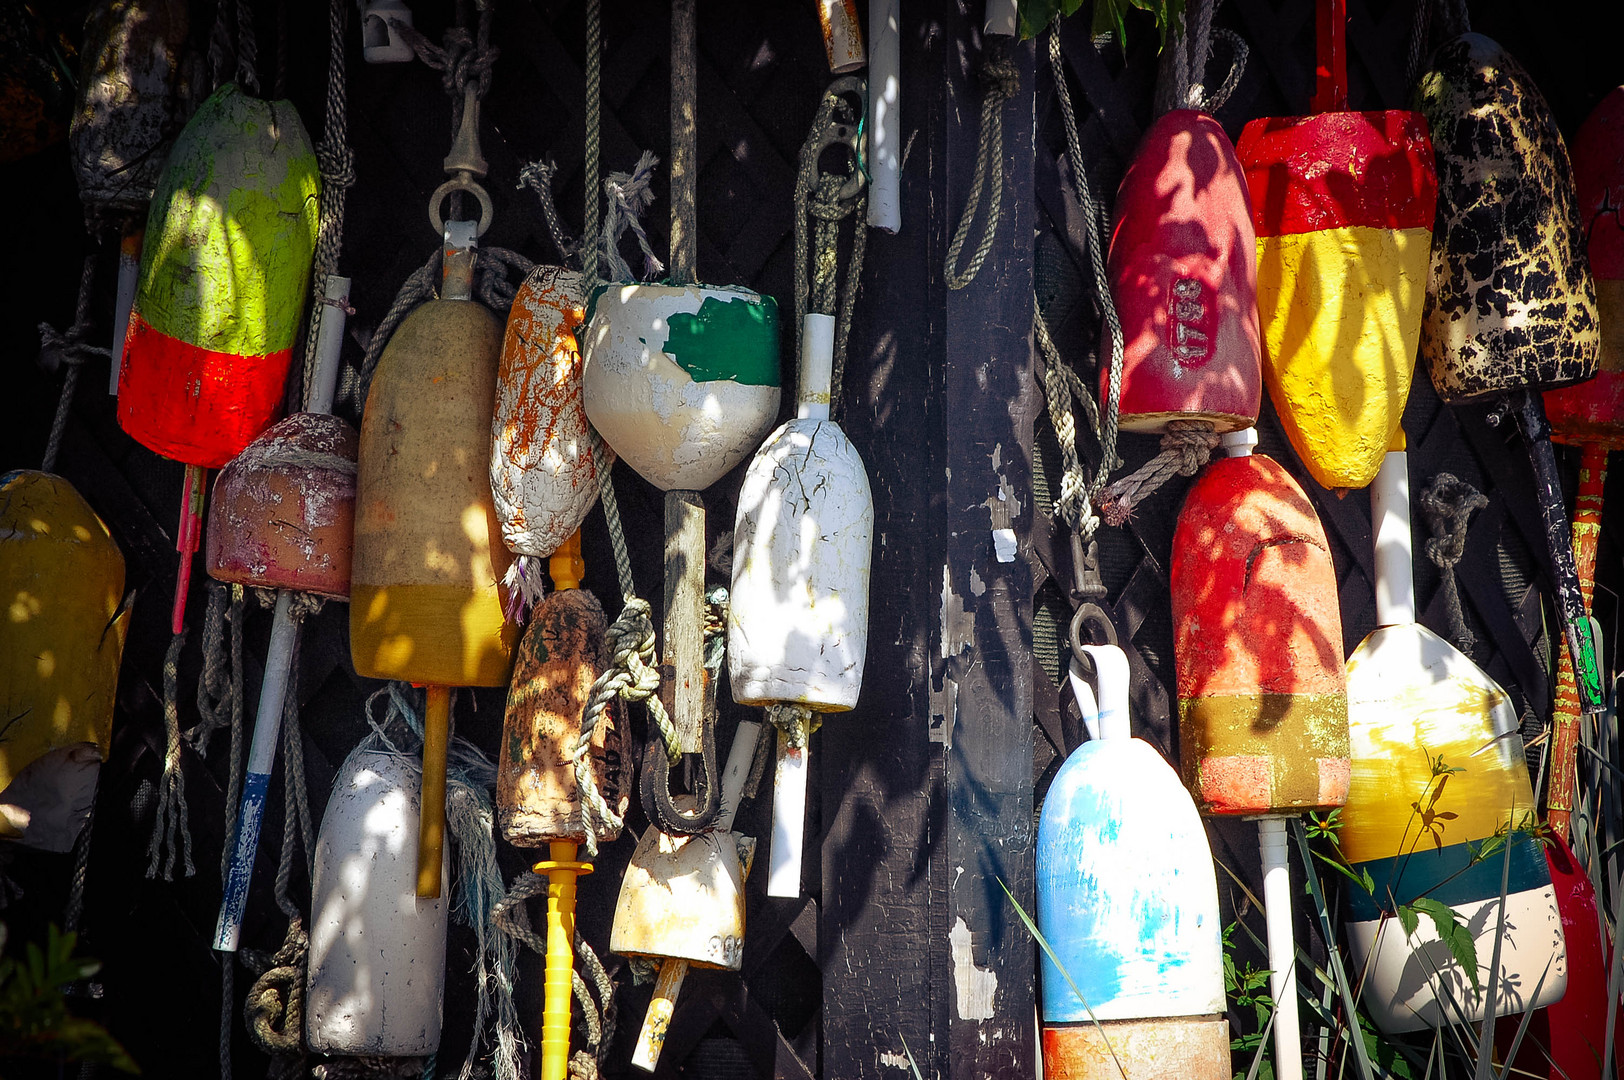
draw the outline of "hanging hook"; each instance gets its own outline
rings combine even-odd
[[[475,236],[482,236],[488,229],[493,217],[493,205],[489,195],[478,181],[487,175],[488,165],[482,154],[478,133],[480,108],[477,85],[472,79],[464,88],[464,102],[461,122],[450,151],[443,162],[444,171],[451,177],[438,187],[431,197],[429,208],[430,221],[437,234],[443,234],[444,224],[440,209],[444,199],[456,190],[472,194],[480,204],[480,215]]]
[[[852,167],[846,182],[836,197],[843,202],[855,199],[867,184],[866,164],[863,152],[863,120],[867,89],[866,80],[858,76],[845,76],[833,81],[826,89],[813,127],[817,134],[804,145],[802,167],[806,167],[805,156],[810,155],[813,176],[823,175],[821,163],[823,153],[832,147],[843,146],[849,150]]]

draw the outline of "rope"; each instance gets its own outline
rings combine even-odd
[[[479,4],[478,31],[472,32],[461,26],[448,27],[442,36],[443,46],[437,46],[421,32],[401,22],[392,21],[391,26],[411,47],[420,60],[441,75],[442,86],[453,102],[452,130],[456,131],[461,125],[464,93],[470,81],[474,83],[476,97],[481,100],[487,95],[491,82],[493,65],[501,51],[489,43],[490,25],[494,0]]]
[[[202,668],[195,697],[200,721],[186,732],[185,737],[200,757],[207,757],[213,734],[220,729],[230,729],[235,741],[242,727],[243,705],[241,625],[245,593],[241,586],[230,586],[211,580],[202,636]],[[233,813],[237,804],[235,798],[228,798],[228,814]],[[234,746],[233,761],[237,757]]]
[[[336,272],[342,248],[343,229],[347,191],[355,183],[354,156],[347,142],[347,101],[344,39],[349,0],[329,0],[329,67],[323,138],[316,149],[322,181],[320,196],[317,239],[312,274],[312,298],[302,373],[303,401],[307,409],[315,374],[321,323],[327,308],[325,289],[328,277]]]
[[[1116,448],[1124,345],[1123,334],[1108,280],[1104,247],[1101,241],[1102,208],[1095,203],[1087,179],[1077,122],[1066,79],[1057,22],[1049,30],[1049,56],[1056,92],[1063,114],[1068,157],[1076,186],[1076,194],[1083,215],[1096,294],[1109,335],[1111,348],[1107,380],[1109,391],[1098,427],[1102,454],[1095,476],[1085,484],[1075,522],[1066,520],[1085,542],[1091,538],[1099,523],[1090,504],[1107,480],[1111,469],[1117,466]],[[1039,342],[1052,366],[1060,358],[1034,306]],[[1068,501],[1064,480],[1061,501],[1056,504],[1075,505]],[[1064,463],[1069,472],[1074,463],[1069,457]]]
[[[253,20],[252,0],[237,0],[237,79],[240,84],[256,95],[261,92],[256,68],[257,48]]]
[[[151,880],[161,875],[165,881],[173,881],[177,846],[183,854],[183,877],[195,875],[188,811],[184,790],[184,775],[181,764],[181,739],[178,708],[178,666],[186,635],[184,630],[173,636],[163,664],[163,706],[166,734],[166,751],[159,786],[159,801],[148,849],[149,863],[145,876]]]
[[[979,75],[983,91],[978,138],[978,148],[969,195],[947,253],[944,276],[950,290],[962,289],[973,281],[990,253],[1001,219],[1004,183],[1002,106],[1019,91],[1019,70],[1009,56],[1009,43],[999,35],[986,38]],[[960,273],[958,268],[961,252],[968,239],[984,195],[988,204],[979,239],[969,262]]]
[[[598,189],[601,166],[601,75],[602,53],[600,0],[586,0],[585,108],[584,203],[582,266],[589,288],[598,281],[599,251],[590,239],[598,234],[600,216]]]
[[[672,284],[681,286],[697,281],[696,173],[698,168],[697,151],[697,106],[695,46],[696,0],[671,0],[670,93],[669,105],[670,137],[670,184],[671,222],[669,245]]]
[[[1220,442],[1220,437],[1208,421],[1172,420],[1161,440],[1162,451],[1138,470],[1106,487],[1095,500],[1107,524],[1118,527],[1130,519],[1134,508],[1175,475],[1191,477],[1208,461]]]
[[[1215,113],[1230,97],[1241,81],[1249,55],[1249,47],[1240,35],[1231,30],[1221,28],[1212,31],[1213,36],[1224,40],[1230,47],[1232,59],[1228,75],[1216,91],[1206,95],[1199,107],[1210,113]]]
[[[522,190],[528,186],[536,195],[551,238],[558,249],[562,260],[568,263],[581,253],[578,242],[571,240],[565,231],[553,198],[552,183],[557,171],[557,165],[550,159],[533,161],[521,168],[516,189]],[[587,189],[590,193],[597,186],[593,184]]]
[[[769,722],[781,732],[791,748],[803,749],[808,746],[810,735],[821,727],[821,714],[816,713],[804,704],[793,702],[769,704],[764,711]]]
[[[1073,400],[1083,405],[1094,430],[1099,432],[1099,417],[1096,405],[1080,379],[1059,354],[1039,308],[1034,304],[1034,331],[1043,361],[1043,382],[1046,406],[1061,454],[1061,494],[1054,502],[1054,509],[1073,531],[1085,536],[1092,535],[1099,525],[1088,493],[1089,478],[1078,453],[1076,443],[1076,421],[1070,407]]]
[[[794,202],[795,278],[795,326],[798,354],[806,312],[837,315],[835,346],[831,372],[832,407],[838,402],[846,359],[852,318],[866,247],[867,230],[862,223],[866,216],[867,184],[844,198],[841,193],[851,178],[837,174],[819,175],[819,157],[826,144],[824,133],[836,122],[837,111],[848,108],[843,96],[831,88],[823,96],[799,156]],[[842,221],[853,220],[851,251],[844,282],[840,283],[838,249]],[[849,115],[850,124],[855,128],[861,118]]]
[[[301,849],[305,854],[304,863],[307,875],[311,874],[314,842],[312,818],[304,771],[304,754],[299,707],[299,660],[302,638],[300,632],[307,610],[295,603],[289,609],[296,626],[281,727],[284,785],[284,808],[283,831],[274,894],[279,909],[292,921],[300,918],[300,907],[291,899],[290,888],[295,852]]]
[[[640,219],[653,203],[655,195],[650,186],[654,169],[660,160],[651,151],[644,151],[631,173],[612,172],[602,185],[608,202],[608,211],[604,216],[597,248],[591,255],[595,263],[602,263],[607,273],[607,280],[628,282],[637,280],[629,265],[619,254],[618,246],[626,231],[630,229],[638,242],[644,258],[643,280],[651,279],[665,269],[664,265],[655,255]],[[589,282],[597,280],[589,274]]]
[[[255,1046],[273,1059],[266,1075],[273,1080],[290,1080],[304,1074],[304,1021],[303,1010],[308,937],[301,918],[295,915],[290,921],[283,944],[273,958],[272,966],[257,978],[247,994],[243,1008],[245,1025]],[[224,959],[228,971],[233,963],[228,954]]]
[[[229,954],[221,954],[221,998],[218,1053],[221,1080],[231,1080],[233,1073],[232,1048],[232,1021],[235,996],[235,959]]]
[[[1469,656],[1476,639],[1466,622],[1454,568],[1463,557],[1470,517],[1475,512],[1488,506],[1488,498],[1470,484],[1449,473],[1439,473],[1420,495],[1417,503],[1433,535],[1424,545],[1428,558],[1439,568],[1450,625],[1449,634],[1452,641],[1461,652]]]
[[[91,298],[95,275],[96,258],[93,254],[86,256],[83,262],[74,322],[66,334],[60,334],[46,322],[38,324],[41,341],[40,364],[49,371],[54,371],[60,366],[66,366],[64,382],[48,439],[41,470],[53,472],[60,449],[82,365],[91,356],[111,356],[110,348],[93,346],[86,341],[93,329],[90,316]]]

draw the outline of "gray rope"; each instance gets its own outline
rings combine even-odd
[[[1116,450],[1124,342],[1122,330],[1110,288],[1101,233],[1102,208],[1095,203],[1088,182],[1076,118],[1067,84],[1057,23],[1049,29],[1049,56],[1057,94],[1063,114],[1068,156],[1076,186],[1076,193],[1083,215],[1096,294],[1108,331],[1110,342],[1107,395],[1100,424],[1101,460],[1095,475],[1086,488],[1075,528],[1086,542],[1091,537],[1099,522],[1090,505],[1094,496],[1105,484],[1111,471],[1117,464]]]
[[[553,198],[552,185],[558,166],[550,158],[532,162],[523,166],[519,173],[519,182],[515,187],[521,190],[528,187],[536,194],[548,231],[564,262],[569,263],[580,254],[578,243],[570,238],[565,231]]]
[[[241,730],[243,701],[241,650],[241,624],[244,593],[241,586],[229,586],[211,579],[202,635],[202,668],[195,696],[200,721],[186,732],[185,737],[200,757],[207,757],[213,734],[220,729],[230,729],[235,741]],[[236,798],[228,798],[229,807],[236,807]]]
[[[86,256],[83,262],[74,322],[66,334],[60,334],[46,322],[38,324],[41,341],[40,363],[49,371],[66,366],[64,382],[49,435],[41,469],[47,472],[53,471],[59,454],[81,368],[85,360],[93,356],[111,356],[110,348],[90,345],[86,340],[92,330],[90,315],[91,298],[95,275],[96,259],[93,254]]]
[[[98,784],[97,794],[92,798],[89,814],[75,842],[73,856],[73,867],[68,898],[64,911],[64,929],[69,932],[77,932],[81,926],[88,875],[89,852],[100,788]]]
[[[697,170],[697,106],[695,46],[696,0],[671,0],[670,92],[669,109],[671,140],[669,173],[670,177],[671,225],[669,239],[670,279],[673,285],[689,285],[697,280],[696,174]]]
[[[650,185],[659,158],[649,151],[644,151],[631,173],[611,172],[602,185],[608,204],[608,212],[604,215],[596,251],[592,253],[595,264],[602,265],[608,280],[630,282],[638,279],[619,252],[619,244],[628,228],[638,241],[644,258],[643,279],[651,279],[665,268],[655,255],[640,219],[653,203],[655,196]]]
[[[1134,508],[1175,475],[1191,477],[1208,461],[1220,442],[1220,437],[1208,421],[1175,420],[1168,423],[1168,430],[1161,438],[1162,451],[1138,470],[1106,487],[1095,501],[1107,525],[1120,526],[1129,520]]]
[[[178,666],[186,635],[183,631],[173,635],[163,666],[163,710],[166,734],[166,750],[159,785],[159,797],[152,835],[148,847],[149,863],[145,877],[173,881],[177,849],[183,854],[183,876],[192,876],[196,871],[192,858],[188,808],[185,797],[178,709]]]
[[[1488,499],[1470,484],[1448,473],[1439,473],[1418,498],[1417,503],[1433,535],[1424,545],[1426,555],[1439,568],[1450,625],[1450,638],[1460,651],[1469,656],[1476,639],[1466,622],[1454,568],[1463,557],[1471,514],[1488,506]]]
[[[347,191],[355,183],[354,156],[347,142],[347,100],[344,37],[349,0],[329,0],[329,67],[323,139],[316,148],[322,181],[319,210],[317,239],[312,274],[312,298],[302,373],[303,403],[308,408],[316,367],[321,323],[328,307],[325,291],[328,277],[336,272],[341,253]]]
[[[272,960],[272,965],[255,980],[246,997],[243,1008],[245,1025],[255,1046],[273,1059],[266,1075],[274,1080],[287,1080],[304,1075],[304,1022],[303,1011],[308,941],[302,918],[295,914],[290,920],[284,941]],[[228,970],[233,964],[228,954],[224,959]]]
[[[598,199],[598,188],[601,169],[601,73],[602,53],[600,0],[586,0],[585,110],[584,203],[582,266],[589,288],[598,281],[599,251],[593,239],[598,234],[600,215]]]
[[[629,602],[636,594],[632,576],[629,552],[612,480],[613,463],[608,448],[595,428],[589,426],[588,433],[599,490],[599,500],[604,512],[623,602]]]
[[[1089,494],[1089,478],[1076,449],[1076,421],[1070,407],[1072,400],[1082,402],[1096,432],[1100,429],[1097,407],[1080,379],[1059,354],[1038,306],[1034,302],[1034,331],[1043,361],[1043,383],[1046,407],[1061,455],[1061,480],[1059,497],[1054,501],[1054,509],[1072,530],[1086,537],[1099,527]]]
[[[980,72],[983,94],[979,126],[977,155],[965,207],[947,252],[944,276],[950,290],[962,289],[973,281],[990,253],[1001,219],[1004,183],[1003,160],[1003,105],[1019,91],[1019,70],[1009,57],[1008,43],[998,35],[986,39]],[[977,246],[962,273],[958,268],[962,250],[968,239],[985,194],[987,208]]]
[[[257,50],[251,0],[237,0],[237,78],[240,84],[256,95],[261,91],[256,68]]]
[[[791,748],[806,749],[811,734],[821,727],[822,717],[804,704],[796,702],[781,702],[766,706],[764,711],[769,722],[783,734]]]
[[[228,953],[221,953],[220,957],[221,965],[221,996],[219,1045],[218,1049],[221,1080],[232,1080],[232,1036],[235,992],[234,988],[235,957]]]
[[[1240,35],[1231,30],[1220,28],[1212,31],[1213,37],[1222,38],[1230,47],[1232,58],[1230,69],[1224,81],[1216,91],[1205,95],[1204,100],[1200,102],[1200,107],[1210,113],[1215,113],[1230,97],[1241,81],[1249,56],[1249,47]]]

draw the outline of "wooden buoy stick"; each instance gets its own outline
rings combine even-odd
[[[1564,639],[1560,652],[1554,714],[1554,731],[1547,805],[1548,824],[1560,835],[1566,836],[1570,826],[1576,780],[1576,764],[1580,739],[1581,708],[1572,657]],[[1582,448],[1575,513],[1572,522],[1572,547],[1579,585],[1586,609],[1591,607],[1594,589],[1594,577],[1607,471],[1607,447],[1599,443],[1585,443]]]
[[[439,898],[442,891],[442,855],[445,821],[446,762],[449,733],[449,686],[431,684],[426,687],[422,765],[422,806],[418,847],[417,896],[427,899]]]
[[[1347,56],[1346,37],[1347,12],[1346,0],[1319,0],[1317,22],[1316,90],[1311,103],[1313,112],[1346,111],[1348,106]]]
[[[115,397],[118,392],[119,372],[130,315],[137,290],[144,229],[141,224],[137,223],[121,236],[113,327],[113,343],[109,379],[109,393]]]
[[[237,951],[259,837],[263,806],[276,754],[298,626],[292,615],[293,590],[282,589],[278,592],[254,730],[232,845],[232,853],[213,946],[218,951]],[[330,274],[325,285],[325,298],[333,302],[323,314],[318,342],[317,361],[307,412],[330,413],[335,392],[346,319],[344,306],[351,284],[350,278]]]
[[[682,754],[701,752],[704,711],[703,625],[704,621],[705,509],[698,492],[675,490],[665,493],[665,586],[664,645],[665,661],[675,671],[671,714]]]
[[[900,230],[900,171],[901,153],[900,92],[900,0],[874,0],[869,7],[870,69],[867,127],[867,166],[871,182],[866,222],[871,226],[894,234]]]
[[[655,988],[632,1055],[632,1065],[651,1073],[656,1067],[680,990],[689,967],[688,960],[672,957],[661,961]],[[760,723],[746,720],[738,724],[723,775],[720,811],[716,820],[716,830],[725,834],[731,830],[746,779],[750,772],[760,734]]]
[[[184,619],[193,559],[200,546],[203,513],[206,489],[206,467],[188,464],[185,469],[181,514],[177,531],[176,549],[179,555],[171,625],[172,633],[179,634],[184,630]]]
[[[1543,521],[1551,562],[1555,599],[1565,640],[1574,666],[1576,688],[1581,711],[1591,713],[1605,710],[1599,666],[1574,554],[1574,535],[1567,514],[1542,396],[1538,390],[1524,389],[1513,392],[1512,403],[1527,443],[1535,478],[1535,495]]]
[[[1302,1080],[1303,1074],[1295,966],[1296,950],[1292,929],[1292,898],[1287,855],[1286,819],[1272,815],[1259,820],[1259,847],[1264,877],[1264,903],[1266,910],[1266,933],[1271,969],[1271,993],[1275,1002],[1274,1028],[1275,1076],[1280,1080]]]

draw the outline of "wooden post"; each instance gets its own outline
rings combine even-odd
[[[981,93],[976,77],[978,22],[956,15],[928,38],[914,32],[936,9],[908,2],[903,7],[901,77],[926,145],[940,148],[902,170],[902,203],[917,210],[918,222],[894,236],[872,233],[843,398],[848,429],[871,473],[876,511],[868,670],[929,673],[926,679],[869,679],[854,713],[821,733],[823,828],[820,961],[824,974],[823,1075],[877,1079],[909,1074],[910,1053],[922,1075],[953,1078],[1028,1077],[1036,1073],[1034,943],[999,884],[1034,911],[1030,585],[1023,549],[1011,555],[994,540],[1005,529],[1025,546],[1030,520],[1030,451],[1037,397],[1032,371],[1032,202],[1006,198],[995,245],[976,279],[963,290],[948,292],[942,278],[947,243],[966,200],[976,160]],[[1034,47],[1027,42],[1012,49],[1021,89],[1004,107],[1005,184],[1011,192],[1032,190]],[[910,311],[910,334],[898,341],[898,313]]]

